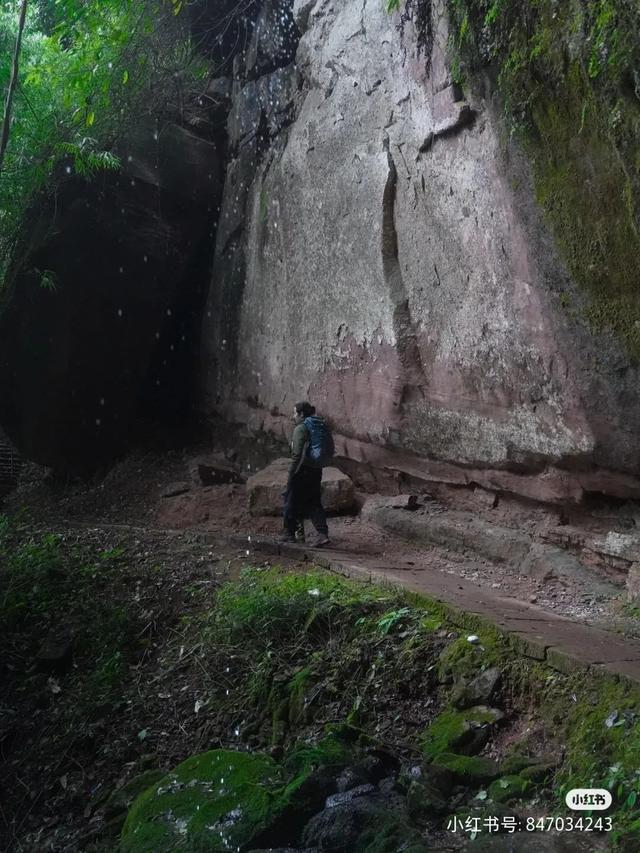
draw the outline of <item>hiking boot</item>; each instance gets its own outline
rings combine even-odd
[[[330,544],[330,540],[327,534],[320,534],[309,544],[314,548],[318,548],[323,547]]]
[[[295,544],[296,540],[295,536],[287,531],[285,531],[279,536],[278,542],[283,543],[288,543]]]

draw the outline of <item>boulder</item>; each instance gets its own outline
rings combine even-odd
[[[286,779],[277,764],[266,755],[241,753],[229,750],[215,750],[187,759],[137,797],[130,809],[122,834],[120,849],[125,853],[164,853],[174,849],[177,837],[192,849],[206,849],[214,853],[223,853],[229,849],[246,849],[286,808],[288,800],[283,794]]]
[[[266,515],[281,515],[283,502],[282,494],[286,487],[288,475],[289,459],[281,458],[247,480],[248,507],[251,514],[255,516]],[[323,506],[327,512],[347,514],[353,510],[355,497],[354,486],[350,478],[336,468],[328,467],[323,470],[322,495]]]
[[[516,800],[522,799],[532,787],[532,782],[523,778],[518,775],[512,775],[497,779],[489,786],[488,793],[489,798],[497,802],[507,803]]]
[[[435,760],[434,764],[439,768],[444,768],[452,773],[458,783],[467,786],[472,786],[476,783],[483,783],[491,781],[501,776],[501,769],[498,763],[482,756],[468,756],[449,753],[442,753]]]
[[[224,457],[215,455],[198,458],[194,462],[192,468],[193,475],[202,485],[207,486],[234,483],[245,483],[246,479],[234,464]]]
[[[161,489],[160,496],[162,498],[169,498],[179,496],[189,492],[191,487],[189,483],[181,481],[171,483]]]
[[[473,755],[478,753],[488,741],[492,730],[492,726],[501,721],[505,715],[499,710],[483,706],[478,706],[462,711],[444,711],[435,718],[422,737],[422,749],[426,757],[436,759],[442,753],[449,753],[454,752],[460,755]]]
[[[640,562],[635,562],[630,565],[626,583],[626,590],[627,600],[631,603],[637,605],[640,601]]]
[[[338,805],[326,809],[312,818],[305,828],[302,837],[303,844],[317,844],[321,850],[338,852],[350,849],[369,849],[367,845],[377,839],[380,845],[381,836],[386,844],[375,848],[385,851],[411,849],[413,853],[426,853],[427,848],[421,844],[419,833],[411,828],[403,814],[387,809],[383,798],[378,795],[367,795],[354,799],[351,803]]]
[[[341,773],[336,782],[337,792],[342,793],[355,789],[359,786],[366,784],[369,780],[367,775],[360,767],[346,767]]]
[[[496,688],[501,677],[501,673],[498,668],[492,667],[481,673],[468,683],[462,680],[455,685],[451,695],[451,701],[457,708],[462,709],[469,708],[475,705],[484,704],[490,700]]]
[[[435,786],[425,783],[421,780],[415,780],[411,782],[407,795],[407,806],[408,812],[411,818],[419,822],[431,820],[437,815],[446,813],[448,806],[447,800]]]
[[[123,786],[113,791],[106,801],[104,808],[106,818],[111,819],[121,814],[123,824],[128,810],[135,799],[142,793],[161,780],[166,774],[166,770],[150,769],[136,776],[130,780]]]

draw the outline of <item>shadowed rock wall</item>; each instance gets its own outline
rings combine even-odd
[[[76,176],[61,181],[54,199],[45,199],[32,211],[2,297],[0,317],[0,422],[24,456],[60,470],[85,473],[112,461],[130,443],[132,425],[139,415],[152,419],[188,414],[203,297],[215,228],[215,210],[221,194],[224,145],[184,127],[166,120],[142,120],[119,145],[122,171],[87,182]],[[192,117],[198,130],[207,122],[207,109]]]
[[[409,20],[401,37],[397,18],[373,0],[295,0],[294,17],[301,34],[294,64],[257,79],[239,67],[229,128],[233,158],[228,166],[211,289],[203,329],[203,394],[205,410],[278,432],[289,428],[289,414],[295,400],[308,396],[334,421],[343,455],[375,466],[447,482],[474,482],[539,499],[579,499],[586,490],[638,497],[639,408],[637,367],[630,365],[613,337],[595,335],[560,304],[569,291],[579,300],[535,204],[527,164],[508,140],[490,99],[464,100],[449,71],[447,56],[448,25],[441,2],[433,2],[433,48],[428,57],[416,50],[418,37]]]

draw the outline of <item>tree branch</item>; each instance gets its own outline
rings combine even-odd
[[[4,112],[2,131],[0,138],[0,172],[1,172],[5,153],[9,138],[12,105],[14,93],[17,85],[18,77],[19,58],[20,54],[23,33],[25,25],[28,0],[22,0],[16,43],[13,58],[12,70],[7,95]]]

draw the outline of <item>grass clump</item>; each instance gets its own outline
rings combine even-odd
[[[239,730],[275,745],[285,743],[293,731],[348,718],[360,726],[383,717],[385,700],[399,688],[409,702],[427,694],[435,688],[435,672],[424,664],[443,643],[434,631],[438,614],[412,607],[401,592],[347,580],[319,571],[295,575],[272,569],[245,571],[239,581],[221,587],[213,609],[203,616],[198,631],[216,667],[228,671],[230,683],[242,678],[242,689],[233,696],[216,697],[240,710],[237,719]],[[425,724],[431,710],[423,709]]]
[[[127,669],[130,645],[135,635],[137,624],[125,602],[104,596],[101,591],[121,569],[121,552],[117,549],[91,551],[70,543],[61,535],[49,532],[34,532],[16,521],[0,515],[0,634],[4,652],[10,660],[14,655],[21,657],[26,651],[34,655],[50,631],[56,631],[61,625],[73,640],[73,657],[83,664],[83,691],[92,696],[92,701],[105,699],[116,691]]]

